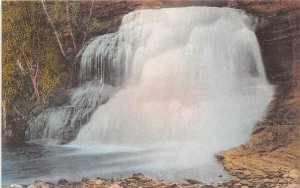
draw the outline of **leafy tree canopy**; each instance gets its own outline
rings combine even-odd
[[[2,46],[3,53],[2,60],[2,74],[3,86],[2,99],[8,107],[9,105],[20,106],[20,111],[24,111],[26,113],[22,108],[29,104],[32,104],[32,101],[39,102],[44,101],[51,96],[55,87],[59,84],[61,79],[60,77],[61,73],[65,68],[65,64],[60,52],[57,48],[57,44],[53,36],[53,32],[44,13],[40,2],[22,2],[3,2],[2,5]]]

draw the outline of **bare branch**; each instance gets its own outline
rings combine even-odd
[[[34,78],[36,81],[37,77],[39,70],[39,64],[37,63],[36,71],[34,75]]]
[[[70,16],[69,11],[69,7],[68,0],[65,1],[66,7],[67,19],[70,32],[70,36],[71,34],[73,44],[75,51],[77,50],[76,47],[76,45],[73,32],[72,29]]]
[[[87,25],[89,25],[91,19],[93,8],[93,2],[95,1],[92,0],[91,3],[91,7],[90,8],[88,20]],[[84,31],[84,36],[83,40],[82,45],[84,45],[86,39],[87,33],[88,32]]]
[[[48,20],[50,23],[55,35],[60,48],[61,52],[66,59],[67,59],[67,57],[64,50],[63,49],[61,42],[58,35],[57,30],[56,30],[54,25],[50,17],[50,15],[49,15],[47,10],[46,7],[44,0],[41,0],[42,5],[45,13],[47,16]]]
[[[22,73],[24,76],[26,73],[26,72],[21,63],[17,58],[16,62]]]
[[[2,106],[2,114],[1,112],[2,116],[2,121],[3,119],[2,124],[3,122],[2,126],[3,130],[6,130],[7,128],[7,117],[6,106],[6,102],[3,98],[1,105],[2,103],[1,108]]]

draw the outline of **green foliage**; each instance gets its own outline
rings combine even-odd
[[[81,6],[87,2],[65,1],[53,1],[51,2],[46,2],[47,9],[49,13],[49,15],[61,39],[65,39],[64,38],[69,36],[72,29],[73,34],[75,35],[77,46],[80,45],[80,41],[82,40],[82,35],[83,31],[85,28],[84,23],[81,21],[87,18],[84,18],[86,17],[79,14],[80,6]],[[73,56],[76,52],[78,51],[73,51]],[[66,48],[69,46],[65,45],[63,46]]]
[[[9,102],[12,102],[14,98],[16,98],[25,85],[23,76],[17,70],[15,65],[11,63],[3,63],[2,70],[2,75],[3,79],[2,83],[3,91],[3,99]]]
[[[93,5],[91,1],[52,1],[46,3],[47,9],[57,31],[62,39],[68,38],[70,34],[71,29],[75,38],[75,42],[78,50],[74,50],[72,55],[76,54],[83,44],[84,39],[86,42],[86,34],[91,34],[98,33],[102,31],[107,30],[111,26],[100,21],[93,15],[93,11],[91,15],[90,14],[91,8]],[[70,47],[66,44],[63,45],[66,48]],[[68,14],[67,14],[67,5],[68,7]],[[63,40],[69,42],[71,40]],[[81,11],[84,9],[86,11]]]
[[[2,104],[5,120],[5,128],[9,124],[11,131],[15,127],[21,127],[25,129],[27,120],[48,105],[51,98],[53,99],[56,90],[62,81],[62,76],[68,71],[70,71],[76,55],[83,45],[91,36],[100,31],[107,30],[111,25],[100,23],[91,13],[93,2],[75,1],[44,1],[46,9],[44,9],[41,1],[4,1],[2,4]],[[50,18],[47,17],[46,11]],[[54,27],[50,24],[50,20]]]
[[[48,60],[53,63],[48,63],[43,66],[41,70],[42,73],[44,73],[40,75],[40,86],[46,98],[47,97],[52,96],[53,92],[53,89],[60,83],[61,79],[62,66],[61,65],[56,58],[57,58],[54,54],[60,53],[58,52],[54,53],[53,51],[52,53],[48,51],[46,54],[45,59],[49,59]]]
[[[3,86],[2,99],[7,105],[8,111],[18,111],[22,114],[32,113],[25,111],[39,102],[34,94],[33,84],[31,78],[33,77],[32,74],[37,72],[36,80],[43,102],[52,94],[54,89],[60,82],[61,73],[65,70],[65,65],[58,49],[57,48],[57,44],[53,36],[53,33],[41,6],[41,2],[17,2],[2,2],[2,42],[3,46],[2,67],[2,74]]]

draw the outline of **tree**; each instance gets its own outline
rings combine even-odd
[[[63,0],[65,1],[49,1],[41,0],[41,4],[42,4],[45,15],[47,15],[48,20],[51,25],[52,29],[55,34],[57,42],[60,48],[61,52],[70,63],[73,62],[76,55],[85,42],[90,28],[89,26],[92,24],[92,15],[94,3],[91,0],[89,3],[85,2]],[[82,7],[89,10],[87,15],[82,15],[81,11]]]
[[[66,54],[63,48],[62,43],[58,35],[58,33],[50,16],[47,10],[44,0],[41,0],[42,6],[45,13],[54,32],[55,36],[60,48],[61,52],[66,59]]]
[[[57,48],[57,44],[53,36],[51,28],[44,13],[40,2],[3,2],[2,41],[3,48],[2,67],[3,88],[2,97],[3,122],[7,123],[8,113],[17,119],[22,119],[29,116],[33,107],[44,104],[46,100],[50,97],[54,89],[60,82],[60,75],[65,66],[61,54]]]
[[[7,128],[11,130],[11,126],[22,125],[26,126],[26,121],[49,105],[49,102],[55,91],[61,83],[62,74],[72,76],[72,68],[76,55],[93,31],[98,31],[102,26],[97,19],[92,17],[94,4],[93,1],[88,2],[74,1],[47,1],[41,0],[39,1],[4,1],[2,4],[2,50],[3,54],[2,61],[2,106],[1,104],[3,129]],[[87,10],[85,15],[82,14],[82,10]]]

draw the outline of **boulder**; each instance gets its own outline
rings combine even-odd
[[[69,182],[69,181],[63,178],[62,177],[59,181],[58,179],[58,184],[61,185],[68,184]]]

